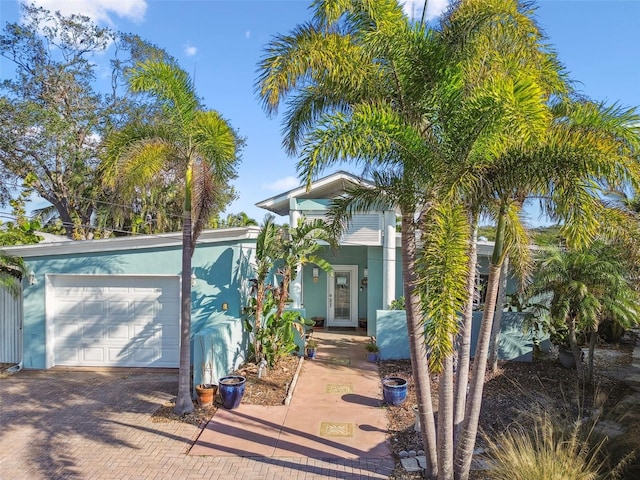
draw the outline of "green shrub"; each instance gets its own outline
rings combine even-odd
[[[396,299],[395,299],[390,303],[389,308],[391,310],[405,310],[405,298],[406,297],[402,296]]]

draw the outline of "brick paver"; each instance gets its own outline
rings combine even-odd
[[[191,456],[186,453],[201,431],[196,427],[181,423],[153,423],[150,415],[161,404],[176,397],[177,373],[173,371],[132,370],[100,372],[54,371],[24,371],[0,381],[0,479],[107,480],[131,480],[192,479],[233,480],[295,479],[304,480],[333,478],[342,479],[386,479],[394,466],[388,459],[336,459],[326,460],[302,457],[288,458],[258,458]]]

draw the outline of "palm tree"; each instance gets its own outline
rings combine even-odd
[[[323,241],[333,244],[333,240],[328,233],[325,222],[318,219],[311,221],[300,218],[295,228],[283,227],[279,238],[280,242],[276,250],[277,257],[281,262],[275,273],[281,279],[277,291],[277,307],[276,318],[280,318],[283,314],[286,302],[289,296],[289,289],[291,282],[297,278],[298,268],[309,263],[313,263],[327,272],[333,271],[331,265],[316,253],[323,247],[318,241]]]
[[[226,226],[229,227],[235,227],[256,226],[259,224],[255,219],[251,218],[244,212],[241,212],[237,214],[231,214],[227,215]]]
[[[14,297],[19,296],[22,288],[21,281],[24,276],[27,272],[26,266],[21,258],[8,255],[0,251],[0,288],[5,290]]]
[[[262,327],[262,319],[265,297],[267,291],[266,284],[268,276],[275,264],[278,254],[280,236],[280,231],[278,227],[274,222],[275,217],[271,214],[266,214],[256,240],[256,263],[255,267],[256,277],[253,281],[255,292],[255,307],[253,331],[253,351],[256,363],[262,361],[262,347],[259,340],[260,338],[259,332]]]
[[[530,33],[536,31],[529,18],[507,0],[497,5],[469,1],[461,3],[456,13],[466,8],[467,15],[449,15],[438,32],[409,24],[396,2],[326,0],[315,4],[315,23],[299,27],[291,36],[276,37],[263,61],[259,89],[268,111],[273,113],[283,98],[295,92],[285,119],[285,145],[293,154],[301,149],[300,174],[307,180],[338,161],[355,161],[371,169],[387,169],[394,172],[392,184],[398,186],[398,196],[389,196],[387,201],[400,207],[402,222],[403,283],[405,292],[410,349],[425,445],[431,473],[452,479],[452,428],[440,421],[438,454],[429,387],[429,369],[425,362],[423,313],[432,329],[426,338],[431,350],[442,354],[432,356],[438,369],[437,358],[443,362],[449,389],[453,372],[448,365],[457,326],[447,311],[428,311],[421,306],[416,244],[417,214],[428,218],[447,202],[457,207],[449,210],[451,215],[464,205],[473,219],[480,207],[450,192],[461,191],[460,178],[472,186],[483,182],[469,177],[487,168],[496,153],[504,149],[510,134],[517,133],[519,138],[529,138],[542,131],[548,116],[540,84],[551,85],[557,80],[542,78],[555,68],[552,55],[541,52],[540,38]],[[474,228],[450,217],[448,226],[468,234]],[[445,305],[456,305],[465,294],[449,290]],[[501,55],[499,47],[509,50],[506,61],[485,62]],[[519,37],[511,36],[506,24],[520,25]],[[517,82],[510,76],[519,71]]]
[[[178,395],[175,408],[177,415],[193,411],[190,386],[191,283],[191,259],[197,238],[209,216],[211,206],[215,204],[217,193],[215,185],[233,176],[239,140],[230,126],[216,111],[203,109],[196,94],[192,81],[186,73],[175,65],[154,61],[145,61],[131,71],[128,79],[131,91],[152,94],[162,103],[164,110],[164,121],[153,123],[137,123],[128,125],[108,138],[108,158],[103,167],[107,178],[121,190],[126,192],[140,186],[155,182],[159,178],[183,182],[181,316],[181,336]]]
[[[577,341],[577,333],[582,332],[589,336],[589,355],[584,380],[588,382],[592,382],[594,350],[599,323],[605,316],[625,328],[630,328],[637,323],[639,293],[634,289],[629,277],[629,270],[620,250],[598,240],[583,250],[572,250],[550,247],[545,250],[540,260],[534,280],[529,289],[529,295],[538,299],[538,303],[545,306],[553,324],[557,326],[566,326],[571,347],[579,373],[581,373],[581,353]]]

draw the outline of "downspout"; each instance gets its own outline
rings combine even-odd
[[[12,375],[17,373],[23,369],[24,341],[24,325],[23,294],[24,286],[22,286],[20,293],[19,314],[20,318],[20,332],[21,332],[19,344],[19,363],[8,368],[6,371],[8,374]],[[24,285],[24,277],[22,282]]]

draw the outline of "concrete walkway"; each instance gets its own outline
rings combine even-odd
[[[305,362],[296,393],[289,407],[282,407],[291,423],[269,417],[267,407],[261,413],[244,404],[234,412],[218,411],[210,427],[203,431],[194,426],[178,422],[154,423],[150,415],[162,404],[176,397],[177,372],[139,369],[92,372],[69,370],[25,371],[0,381],[0,479],[108,480],[165,479],[259,480],[270,479],[386,479],[394,465],[385,443],[386,420],[384,410],[376,407],[380,394],[372,386],[364,388],[360,377],[378,381],[375,366],[364,362],[365,355],[361,344],[367,338],[347,335],[319,339],[321,347],[319,360]],[[220,423],[228,413],[255,423],[267,432],[254,443],[268,443],[277,429],[277,444],[271,449],[257,455],[246,443],[232,448],[229,437],[223,439],[207,438],[216,422]],[[315,417],[327,423],[321,433],[311,419]],[[210,453],[190,454],[193,448],[210,449]],[[327,394],[327,385],[337,385],[333,394]],[[353,386],[353,393],[345,393],[345,385]],[[224,453],[213,454],[215,447]],[[327,377],[329,373],[341,374]]]
[[[382,407],[380,382],[376,364],[367,363],[364,348],[366,337],[322,332],[315,332],[314,337],[319,344],[317,357],[313,360],[305,360],[290,405],[273,407],[242,405],[236,410],[218,410],[191,450],[190,455],[281,457],[292,456],[331,459],[366,459],[389,460],[391,469],[393,465],[386,437],[387,423],[386,412]]]

